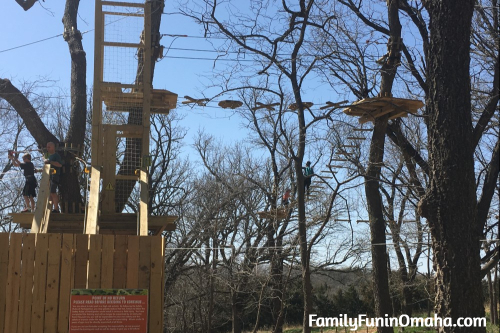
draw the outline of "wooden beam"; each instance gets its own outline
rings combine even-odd
[[[127,47],[136,49],[139,48],[143,48],[144,46],[143,44],[137,43],[132,43],[114,42],[109,42],[105,41],[101,44],[104,46],[113,47]]]
[[[146,4],[142,3],[133,3],[127,2],[109,1],[103,1],[101,2],[102,6],[114,6],[129,7],[144,8]]]
[[[31,233],[37,233],[41,232],[42,223],[44,219],[50,195],[50,165],[47,164],[43,166],[42,172],[42,176],[39,184],[39,188],[38,197],[35,210],[32,221],[31,229]]]
[[[91,181],[89,197],[86,220],[85,225],[85,234],[97,234],[98,220],[99,202],[100,192],[99,194],[100,184],[100,168],[92,165],[90,176],[91,174]]]
[[[104,41],[104,16],[102,12],[102,7],[106,2],[96,0],[95,7],[95,15],[94,62],[93,102],[92,109],[92,129],[91,152],[91,164],[89,200],[87,210],[87,221],[85,221],[85,234],[97,234],[99,202],[100,176],[102,155],[102,117],[103,69],[104,49],[102,45]]]
[[[151,46],[152,45],[151,38],[151,2],[146,2],[144,8],[145,12],[144,29],[144,44],[145,46],[144,53],[143,86],[144,97],[143,104],[142,124],[143,128],[142,147],[141,152],[142,161],[139,173],[140,198],[138,218],[137,234],[141,236],[148,236],[148,204],[149,200],[148,171],[148,166],[144,160],[145,156],[149,156],[150,117],[152,81],[151,62],[152,53]]]

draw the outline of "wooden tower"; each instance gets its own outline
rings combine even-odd
[[[177,95],[166,90],[155,90],[152,86],[152,48],[151,25],[151,3],[113,2],[97,0],[95,14],[94,86],[92,122],[92,148],[90,192],[85,234],[97,234],[101,225],[123,221],[136,221],[136,235],[148,235],[149,224],[171,228],[175,217],[151,217],[148,211],[149,190],[148,183],[148,169],[151,159],[149,150],[150,120],[151,113],[167,114],[177,104]],[[133,187],[139,182],[140,197],[137,214],[121,213]],[[120,140],[124,140],[125,150],[121,166],[117,171],[117,148],[120,144]],[[126,122],[117,124],[114,117],[116,112],[125,113]],[[121,25],[115,23],[124,18],[129,18],[129,23]]]

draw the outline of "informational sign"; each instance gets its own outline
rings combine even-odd
[[[118,333],[126,332],[129,333],[147,333],[148,303],[148,289],[73,289],[71,293],[69,333],[93,333],[97,332]]]

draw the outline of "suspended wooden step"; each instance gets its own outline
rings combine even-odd
[[[251,109],[254,111],[264,108],[268,110],[269,111],[273,111],[276,109],[273,107],[281,105],[279,104],[281,103],[276,103],[266,104],[258,102],[256,102],[256,106],[253,108]]]
[[[225,109],[227,108],[234,109],[242,106],[243,104],[243,102],[234,100],[223,100],[218,103],[219,106]]]
[[[186,96],[183,97],[187,100],[183,101],[182,100],[182,104],[196,104],[199,106],[206,106],[206,105],[209,100],[208,98],[198,99],[196,99],[186,95]]]
[[[334,168],[345,168],[345,166],[337,165],[326,165],[327,167]],[[327,171],[330,172],[332,171]]]
[[[319,108],[322,110],[330,108],[337,108],[344,104],[348,102],[349,101],[345,100],[340,102],[335,103],[328,101],[327,101],[325,106]]]
[[[288,209],[284,208],[279,208],[275,209],[272,209],[268,211],[263,211],[257,212],[260,218],[267,219],[282,219],[286,218],[288,213]]]
[[[371,121],[373,121],[377,118],[384,115],[389,115],[389,119],[393,119],[401,117],[406,117],[409,113],[416,114],[418,109],[424,106],[423,102],[419,100],[415,100],[399,98],[395,98],[390,96],[384,96],[382,97],[368,98],[360,100],[343,110],[344,113],[350,116],[356,116],[360,117],[358,121],[361,124]]]
[[[288,108],[291,110],[295,110],[294,111],[298,109],[298,107],[297,103],[293,103],[291,104],[290,104]],[[314,104],[311,102],[304,102],[302,103],[305,108],[309,108],[313,106]]]
[[[360,223],[369,223],[369,220],[358,220],[355,222]]]
[[[371,128],[366,128],[368,129],[360,128],[354,128],[353,131],[364,132],[368,132],[374,130]]]
[[[350,222],[350,220],[348,219],[333,219],[337,222]]]
[[[344,162],[349,161],[346,159],[336,158],[332,158],[331,161]]]

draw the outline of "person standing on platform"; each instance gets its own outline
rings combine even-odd
[[[314,171],[312,166],[311,168],[311,163],[309,160],[306,164],[306,167],[302,167],[304,176],[304,190],[307,196],[308,194],[309,196],[309,188],[311,184],[311,179],[314,174]]]
[[[19,161],[12,151],[9,151],[8,157],[12,162],[13,165],[22,169],[26,180],[22,193],[24,198],[25,204],[25,208],[21,211],[22,213],[35,212],[35,207],[36,187],[38,186],[37,181],[34,174],[37,171],[31,161],[31,155],[28,153],[22,156],[23,164]]]
[[[59,185],[62,165],[63,163],[61,156],[56,152],[55,148],[55,144],[52,142],[48,142],[46,147],[48,154],[48,159],[45,160],[45,164],[49,164],[54,169],[54,173],[50,173],[50,196],[52,203],[52,213],[60,213],[59,208],[59,199],[57,189]]]

